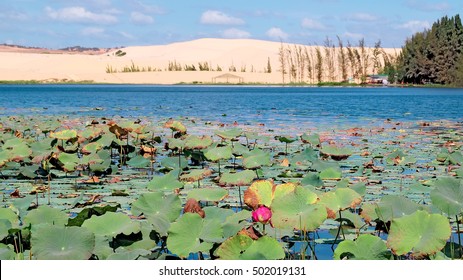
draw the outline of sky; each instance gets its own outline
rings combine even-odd
[[[62,48],[71,46],[96,47],[111,47],[167,44],[203,38],[245,38],[311,45],[317,44],[321,45],[328,39],[337,43],[337,35],[345,42],[350,41],[354,46],[362,37],[370,47],[380,39],[383,47],[401,47],[409,36],[430,26],[444,15],[453,16],[463,11],[463,1],[459,0],[440,1],[422,0],[389,0],[385,1],[335,0],[238,0],[231,1],[193,0],[173,0],[167,1],[141,0],[0,0],[0,43],[13,44],[33,47]]]

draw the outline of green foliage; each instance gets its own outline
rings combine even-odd
[[[452,84],[456,84],[461,71],[461,55],[463,48],[463,28],[460,17],[458,14],[450,18],[446,16],[434,23],[431,29],[416,33],[409,39],[406,42],[399,60],[399,79],[404,82],[419,84],[427,83]]]

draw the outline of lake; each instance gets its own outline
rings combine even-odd
[[[374,87],[370,88],[300,87],[282,87],[174,86],[128,85],[1,85],[0,90],[0,115],[78,115],[168,118],[172,117],[185,116],[214,121],[247,123],[281,124],[288,123],[339,123],[360,124],[366,121],[383,121],[388,118],[399,121],[442,120],[462,121],[463,89],[405,88]]]

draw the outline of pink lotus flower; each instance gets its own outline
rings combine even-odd
[[[272,217],[272,213],[270,209],[268,207],[264,206],[260,206],[260,207],[253,211],[252,214],[252,218],[254,222],[260,222],[263,224],[267,224],[271,218]]]

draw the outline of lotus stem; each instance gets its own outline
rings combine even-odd
[[[243,208],[241,194],[241,186],[238,186],[239,194],[240,208],[242,209]]]
[[[221,176],[220,162],[220,158],[218,161],[218,168],[219,176]]]
[[[459,245],[460,259],[463,255],[463,250],[461,240],[460,232],[460,228],[458,220],[458,215],[456,215],[457,232]]]
[[[50,172],[47,177],[48,179],[48,205],[52,204],[51,203],[51,180],[50,176],[51,178]]]

